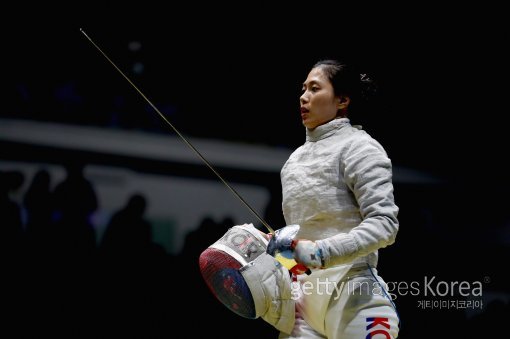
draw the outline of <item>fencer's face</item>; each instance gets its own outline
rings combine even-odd
[[[302,91],[303,93],[300,98],[301,115],[303,125],[309,129],[313,129],[334,119],[337,115],[340,103],[340,98],[335,96],[333,86],[323,71],[321,67],[317,67],[312,69],[308,75],[303,85]]]

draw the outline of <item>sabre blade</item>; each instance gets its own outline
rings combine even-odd
[[[117,66],[102,50],[85,32],[81,27],[80,31],[92,44],[108,61],[129,83],[143,98],[154,110],[173,130],[181,139],[203,162],[217,177],[249,210],[267,229],[272,234],[274,234],[274,230],[242,197],[214,168],[205,158],[176,128],[160,111],[144,94]]]

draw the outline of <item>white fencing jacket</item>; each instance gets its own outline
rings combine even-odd
[[[326,267],[347,264],[368,264],[375,268],[377,264],[378,254],[377,250],[394,242],[398,229],[398,208],[394,203],[391,162],[382,146],[367,133],[360,128],[352,127],[348,118],[339,118],[331,121],[312,130],[306,129],[306,142],[293,152],[283,167],[281,173],[283,199],[282,206],[286,224],[297,224],[301,226],[296,238],[314,240],[323,251]]]

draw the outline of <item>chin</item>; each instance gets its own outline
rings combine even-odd
[[[307,122],[303,121],[303,124],[306,128],[311,129],[315,129],[313,128],[317,127],[317,125],[310,122]]]
[[[310,123],[307,118],[306,120],[304,119],[302,119],[302,122],[303,126],[307,127],[308,129],[310,125]]]

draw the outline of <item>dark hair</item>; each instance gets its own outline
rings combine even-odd
[[[360,110],[364,103],[367,103],[376,93],[377,87],[372,78],[365,73],[361,73],[351,66],[337,60],[331,59],[327,59],[316,62],[313,68],[321,67],[321,68],[330,81],[333,87],[335,95],[339,96],[343,95],[348,96],[351,100],[348,108],[349,112]]]

